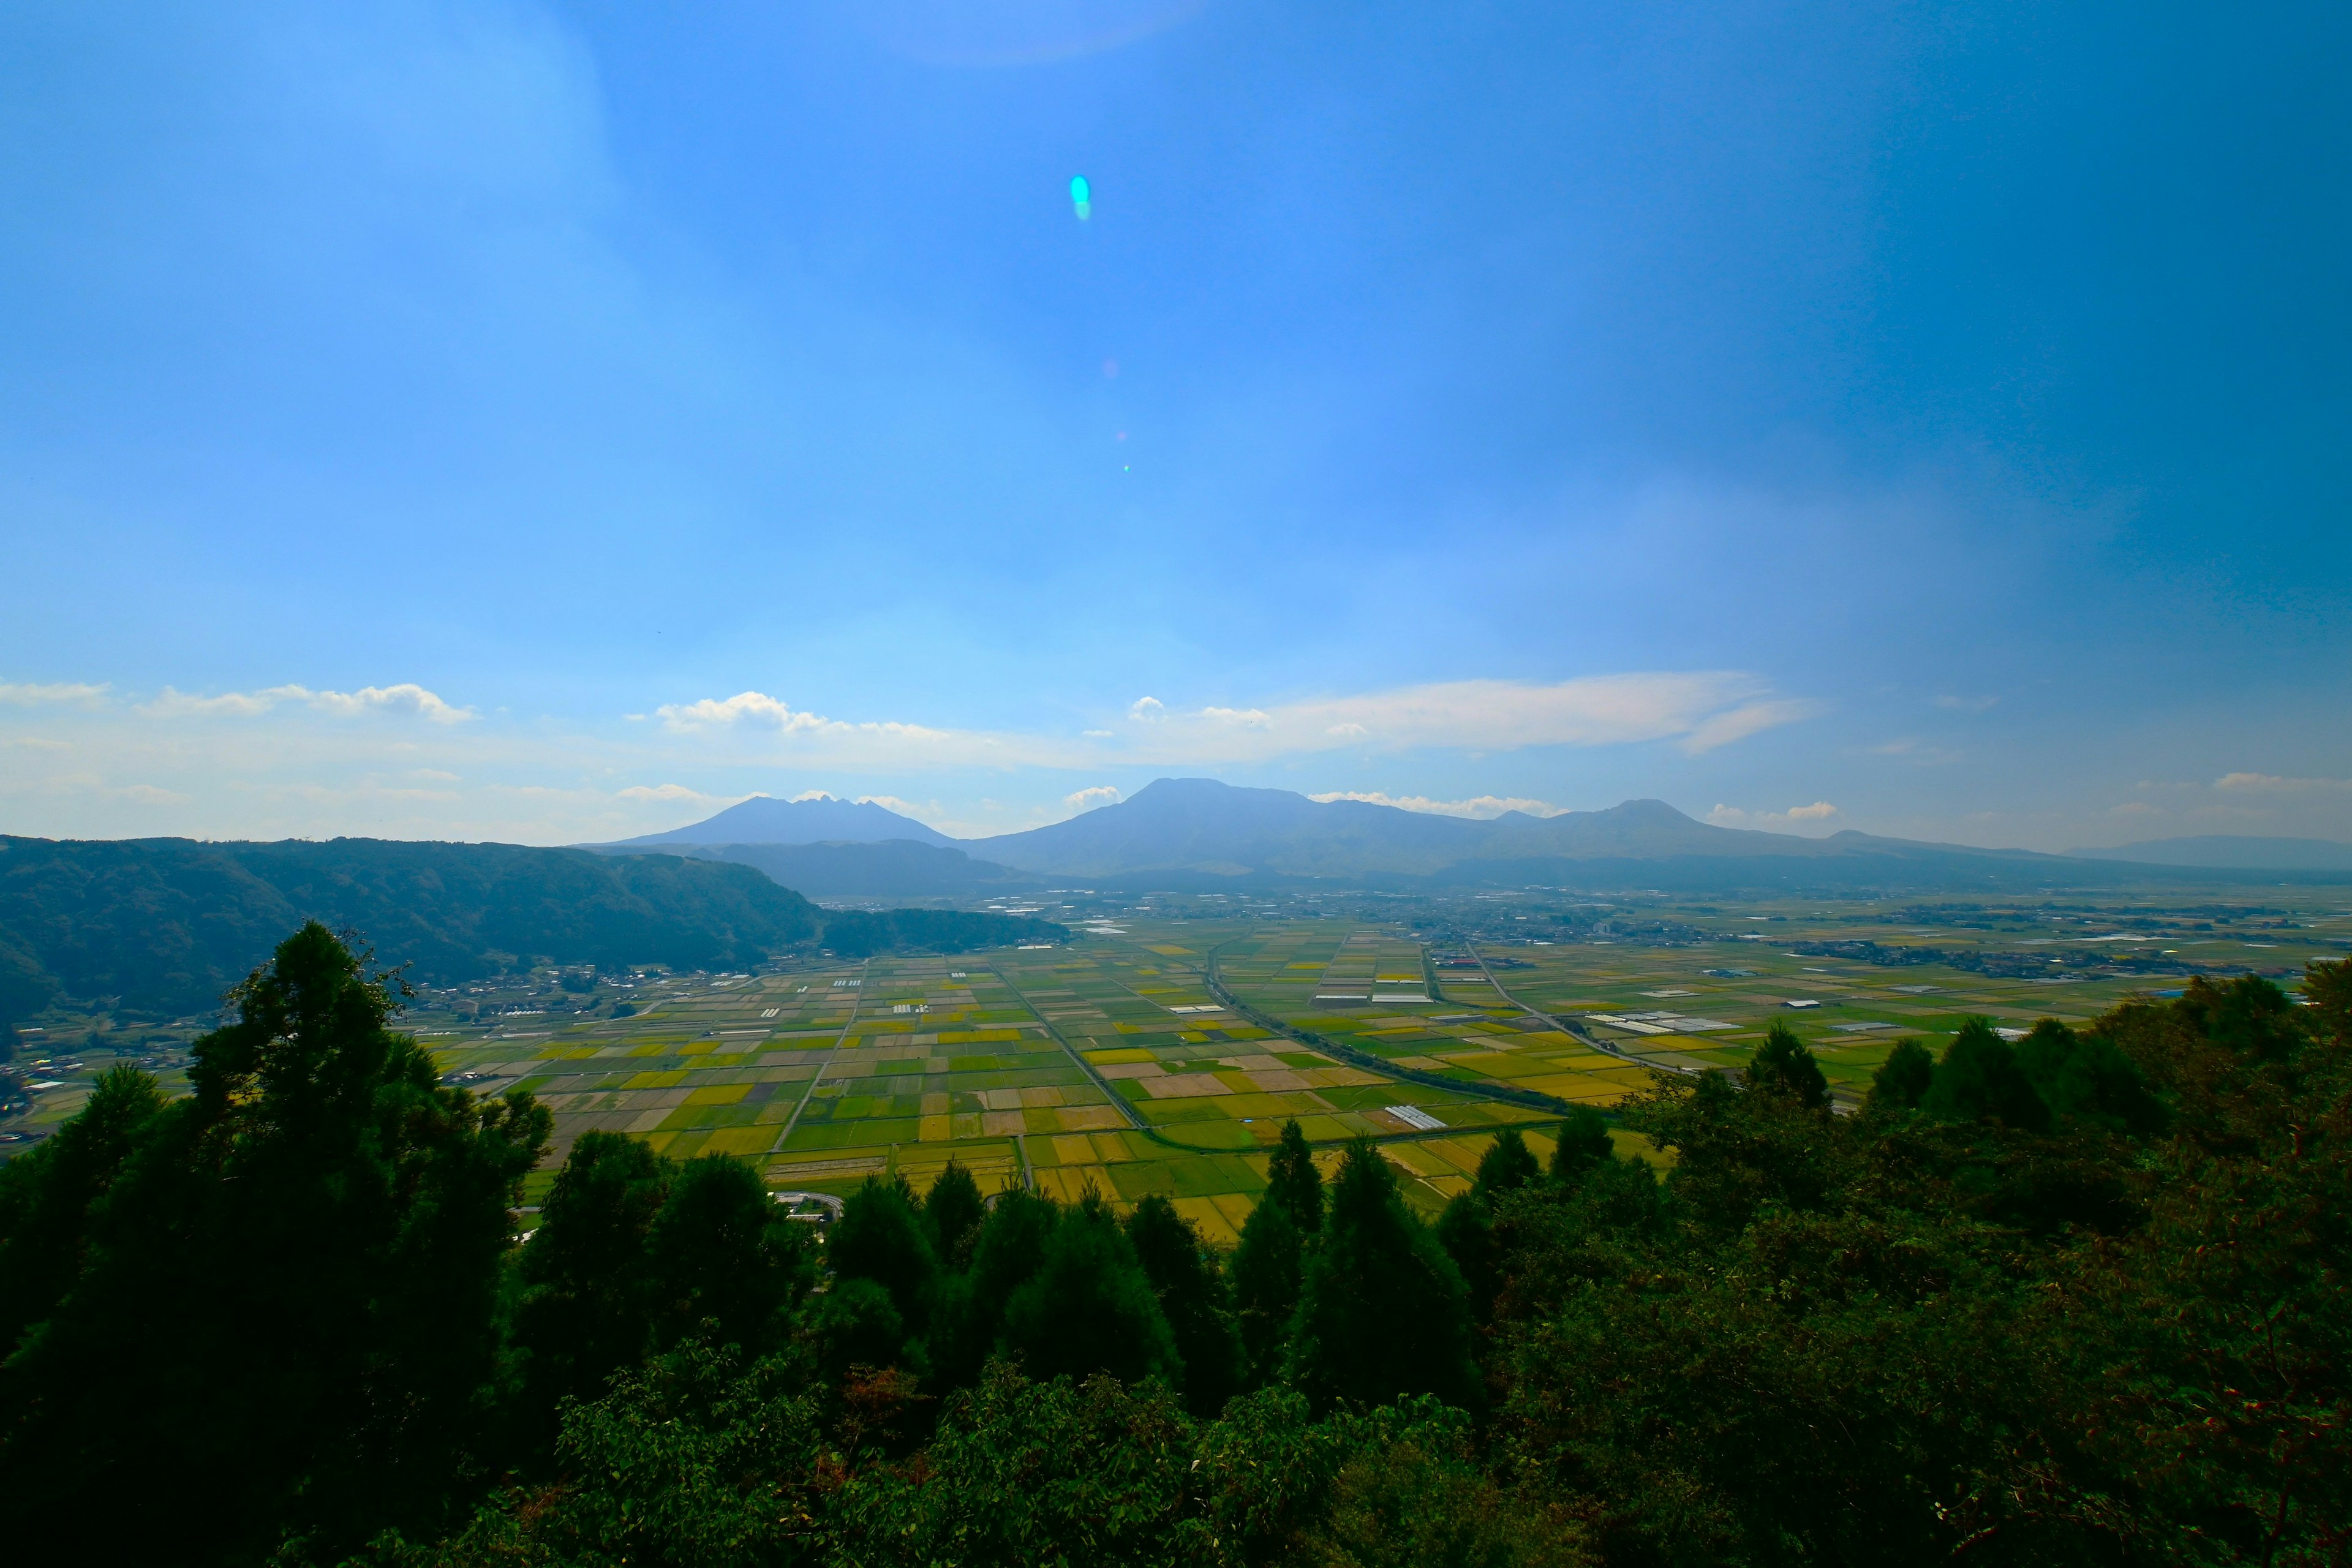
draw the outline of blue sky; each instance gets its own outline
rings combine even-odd
[[[1759,5],[1246,6],[1213,0],[813,0],[784,5],[81,4],[0,13],[0,831],[79,836],[373,834],[564,842],[669,826],[748,793],[877,795],[964,835],[1046,822],[1172,772],[1469,810],[1589,807],[1648,795],[1728,823],[2060,847],[2212,830],[2352,837],[2352,547],[2347,547],[2347,13],[2336,8]]]

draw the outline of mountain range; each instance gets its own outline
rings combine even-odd
[[[1545,885],[1641,886],[1684,890],[1860,888],[2010,891],[2051,886],[2105,886],[2159,878],[2205,879],[2225,869],[2275,869],[2275,859],[2125,858],[2125,850],[2053,855],[1891,838],[1849,830],[1818,838],[1706,825],[1656,799],[1542,817],[1513,811],[1490,819],[1455,818],[1359,801],[1317,801],[1292,792],[1194,779],[1160,779],[1128,799],[1045,827],[960,842],[872,803],[749,801],[698,825],[609,847],[652,848],[753,864],[816,896],[961,894],[1016,887],[1026,878],[1076,879],[1122,888],[1213,889],[1245,883],[1409,888]],[[743,836],[776,826],[797,836],[838,822],[856,830],[819,845],[799,837],[761,840]],[[2307,858],[2286,869],[2324,877],[2351,868]]]
[[[1515,811],[1485,820],[1444,816],[1357,801],[1318,802],[1287,791],[1234,786],[1206,779],[1163,779],[1124,802],[1047,826],[979,841],[971,847],[1003,865],[1036,873],[1129,881],[1153,874],[1165,880],[1311,879],[1396,886],[1635,881],[1658,887],[1964,883],[1973,887],[2024,885],[2084,877],[2086,865],[2019,850],[1982,850],[1877,837],[1848,830],[1822,839],[1708,826],[1657,800],[1633,800],[1607,809],[1539,817]]]

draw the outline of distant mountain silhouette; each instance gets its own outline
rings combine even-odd
[[[2176,867],[2304,871],[2352,870],[2352,844],[2313,838],[2224,835],[2207,835],[2135,842],[2108,848],[2076,848],[2064,852],[2072,858]]]
[[[937,847],[950,847],[958,842],[921,823],[870,802],[852,802],[826,796],[788,801],[758,795],[700,822],[673,830],[588,847],[603,849],[633,849],[685,845],[796,845],[826,842],[856,843],[907,840]]]
[[[1410,886],[1567,884],[1696,889],[1873,887],[2002,891],[2053,885],[2085,886],[2148,879],[2158,872],[2111,862],[1881,837],[1849,830],[1822,838],[1711,826],[1656,800],[1628,801],[1612,808],[1539,818],[1515,812],[1489,820],[1454,818],[1354,801],[1316,802],[1288,791],[1234,786],[1206,779],[1161,779],[1123,802],[1052,826],[967,843],[981,857],[1024,871],[1129,887],[1209,887],[1242,880]]]

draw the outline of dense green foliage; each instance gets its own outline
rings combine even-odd
[[[920,1196],[899,1180],[868,1180],[823,1241],[774,1212],[752,1171],[721,1158],[672,1163],[628,1139],[591,1133],[572,1148],[526,1241],[509,1207],[548,1124],[526,1095],[487,1105],[436,1084],[421,1051],[385,1026],[395,999],[332,936],[308,926],[238,993],[239,1021],[202,1042],[194,1095],[168,1104],[135,1072],[111,1075],[68,1129],[0,1172],[0,1487],[27,1554],[138,1562],[459,1564],[1536,1564],[2340,1563],[2352,1539],[2352,963],[2315,967],[2303,1007],[2253,978],[2006,1040],[1988,1026],[1893,1054],[1860,1115],[1839,1115],[1812,1092],[1801,1046],[1769,1041],[1746,1078],[1662,1079],[1622,1110],[1671,1158],[1668,1173],[1612,1154],[1605,1124],[1571,1117],[1549,1172],[1510,1133],[1433,1227],[1405,1205],[1391,1162],[1358,1142],[1326,1173],[1293,1127],[1274,1152],[1269,1187],[1229,1258],[1208,1247],[1171,1205],[986,1194],[957,1169]]]
[[[1810,1110],[1827,1109],[1830,1100],[1827,1079],[1810,1050],[1784,1023],[1775,1021],[1768,1030],[1765,1040],[1752,1053],[1747,1071],[1748,1086],[1752,1089],[1781,1096]]]
[[[127,1010],[168,1016],[206,1011],[290,929],[312,919],[332,929],[362,931],[383,951],[399,952],[418,983],[448,985],[547,963],[712,971],[750,967],[782,951],[824,945],[847,957],[905,950],[952,952],[1066,937],[1064,928],[1028,919],[933,910],[826,911],[750,867],[667,854],[619,855],[489,844],[418,843],[361,839],[215,844],[176,839],[67,842],[0,837],[0,1026],[32,1015],[59,996],[115,998]]]
[[[909,951],[953,953],[1021,942],[1059,942],[1070,934],[1066,927],[1029,917],[953,910],[903,909],[880,911],[823,910],[823,944],[839,957],[862,958],[879,952]]]
[[[85,1114],[86,1136],[58,1140],[0,1173],[0,1276],[17,1281],[21,1247],[38,1285],[8,1294],[16,1338],[0,1373],[0,1459],[11,1498],[42,1500],[12,1520],[14,1539],[32,1555],[135,1562],[248,1560],[274,1547],[280,1531],[352,1545],[387,1522],[431,1522],[481,1480],[469,1443],[501,1359],[499,1300],[510,1246],[509,1205],[545,1145],[550,1117],[523,1094],[484,1104],[437,1084],[431,1058],[410,1038],[386,1028],[394,999],[332,935],[314,923],[296,933],[234,997],[240,1019],[196,1043],[193,1095],[161,1107],[133,1075],[118,1072]]]

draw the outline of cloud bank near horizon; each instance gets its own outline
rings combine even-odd
[[[1431,683],[1356,694],[1232,706],[1209,703],[1182,709],[1149,694],[1133,701],[1124,714],[1067,732],[965,729],[894,721],[845,721],[826,717],[758,690],[659,706],[650,717],[673,736],[776,744],[780,760],[919,768],[972,765],[1074,769],[1102,763],[1183,766],[1248,763],[1349,750],[1388,753],[1443,751],[1492,753],[1547,747],[1608,747],[1664,741],[1694,757],[1819,713],[1819,702],[1775,695],[1759,676],[1734,671],[1628,673],[1541,683],[1491,679]]]

